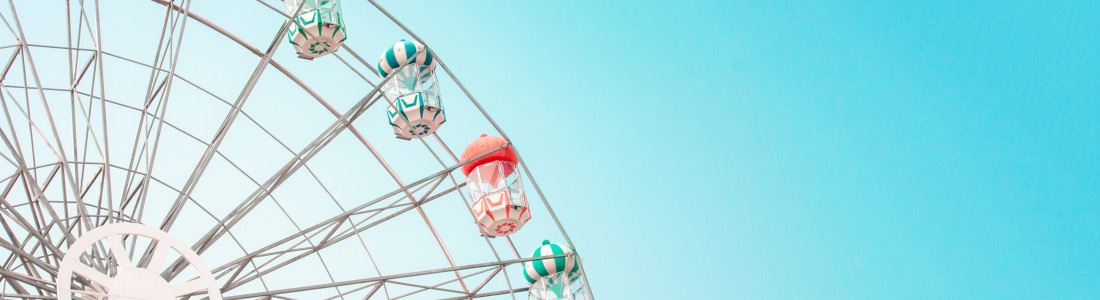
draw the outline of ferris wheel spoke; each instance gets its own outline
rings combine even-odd
[[[378,283],[369,283],[359,287],[351,289],[324,299],[325,300],[331,300],[344,297],[350,294],[363,290],[367,288],[372,288],[376,289],[382,284]],[[369,299],[369,295],[363,298],[364,299]]]
[[[14,272],[8,271],[6,267],[0,273],[0,281],[6,282],[17,293],[23,294],[27,294],[27,289],[23,287],[23,283],[28,283],[29,279],[35,277],[30,277],[25,275]],[[15,280],[15,278],[19,278],[19,281]],[[6,263],[5,267],[8,266]]]
[[[475,294],[470,295],[466,296],[446,298],[441,298],[438,300],[457,300],[474,298],[478,298],[496,296],[508,294],[514,295],[517,293],[527,292],[530,289],[526,287],[521,288],[516,288],[504,290],[498,290],[498,291]]]
[[[370,292],[365,295],[363,299],[366,300],[371,298],[380,288],[384,286],[384,282],[380,282],[372,285],[374,286]],[[387,297],[388,299],[388,294]]]
[[[335,244],[370,228],[382,222],[412,209],[412,207],[405,208],[366,226],[361,226],[364,222],[369,221],[373,215],[356,224],[349,218],[352,214],[345,212],[342,216],[338,216],[329,222],[323,222],[299,233],[286,238],[215,269],[215,273],[224,270],[228,272],[234,269],[226,269],[232,267],[236,269],[235,275],[227,281],[227,288],[234,288],[280,268],[300,259],[314,254],[327,247]],[[247,273],[239,275],[243,279],[237,280],[237,274],[245,268],[244,262],[254,261],[262,256],[267,260]],[[327,231],[328,233],[319,244],[301,250],[298,246]],[[448,192],[443,192],[421,200],[421,205]],[[283,261],[279,261],[281,256],[297,252],[297,255]],[[344,226],[344,222],[351,224],[349,228],[335,235],[336,231]],[[392,204],[376,211],[375,215],[386,209],[401,207]],[[289,242],[301,237],[297,243],[289,244]],[[280,263],[271,266],[275,261]]]
[[[100,271],[96,270],[85,264],[81,263],[77,263],[72,266],[74,274],[78,275],[99,284],[104,285],[109,285],[113,279],[109,276]]]
[[[32,286],[36,288],[50,290],[53,288],[53,284],[47,281],[37,278],[17,273],[2,269],[0,269],[0,278],[8,281],[9,285],[14,288],[19,289],[21,294],[24,294],[28,292],[20,285],[24,284]]]
[[[244,201],[219,224],[210,230],[194,247],[198,253],[202,253],[243,217],[278,187],[284,181],[307,162],[360,116],[374,103],[382,96],[378,94],[380,85],[374,88],[363,98],[349,109],[347,113],[340,116],[337,121],[281,169]],[[165,223],[170,224],[178,213],[179,205],[175,205]],[[193,175],[187,182],[193,188],[193,180],[197,178]],[[199,166],[204,166],[203,162],[208,160],[201,160]],[[402,67],[413,61],[409,60],[404,63]],[[270,50],[264,57],[270,56]],[[234,109],[240,109],[235,104]],[[189,191],[183,195],[189,195]],[[175,202],[181,205],[179,201]],[[212,147],[216,144],[212,143]]]
[[[24,263],[24,265],[37,267],[44,270],[52,275],[56,275],[57,271],[56,267],[42,261],[37,257],[25,251],[16,245],[0,239],[0,246],[12,252],[13,254],[18,256]]]
[[[159,95],[160,99],[157,110],[161,115],[153,120],[156,125],[156,134],[149,149],[146,159],[146,174],[152,174],[163,127],[165,123],[165,116],[168,106],[168,102],[176,75],[176,69],[190,11],[189,7],[193,1],[186,1],[181,13],[177,14],[170,30],[173,35],[168,37],[165,53],[168,57],[169,65],[166,76],[154,91],[153,87],[155,79],[159,77],[158,70],[162,69],[163,65],[153,68],[151,72],[149,87],[146,98],[146,103],[143,109],[147,110],[153,99]],[[148,185],[144,185],[137,200],[143,203],[148,193]],[[150,124],[145,133],[145,145],[148,145],[153,125]],[[177,21],[179,25],[178,35],[174,48],[172,44],[172,38],[177,34],[175,28]],[[159,49],[154,64],[159,60],[162,65],[166,60],[160,57]],[[167,19],[174,10],[166,7]],[[169,50],[174,50],[173,54],[167,55]],[[166,18],[165,27],[169,23]],[[164,39],[162,29],[162,40]],[[160,45],[158,42],[158,50]]]
[[[69,96],[71,102],[78,103],[76,95],[72,90],[75,89],[75,79],[76,67],[74,63],[74,54],[78,59],[80,52],[75,48],[79,48],[79,42],[74,49],[73,45],[72,32],[71,10],[68,3],[66,3],[66,15],[65,19],[66,29],[66,47],[62,49],[67,50],[66,58],[68,63],[67,74],[69,78],[70,86]],[[79,152],[77,137],[77,113],[74,105],[70,107],[72,119],[70,123],[72,127],[72,149],[75,160]],[[76,181],[80,187],[83,182],[83,171],[86,167],[82,165],[77,165]]]
[[[14,167],[18,168],[18,163],[16,163],[14,159],[11,158],[7,155],[2,154],[4,153],[0,153],[0,157],[2,157],[7,161]]]
[[[88,140],[91,140],[95,150],[96,150],[100,159],[104,159],[104,149],[100,144],[99,139],[92,129],[91,116],[90,118],[91,110],[85,111],[79,92],[73,92],[78,101],[73,101],[78,104],[83,120],[85,121],[84,142],[83,152],[80,161],[88,161]],[[94,182],[99,179],[99,175],[108,176],[104,172],[106,168],[106,164],[100,164],[98,170],[92,175],[92,179],[86,184],[85,183],[81,199],[90,190]],[[87,167],[87,163],[79,169],[78,174],[83,174]],[[84,177],[81,177],[79,183],[84,183]],[[89,99],[89,107],[91,107],[91,99]]]
[[[215,135],[182,189],[182,193],[177,198],[161,226],[161,230],[169,230],[174,223],[183,206],[193,191],[198,180],[202,176],[225,137],[230,127],[242,109],[259,79],[285,35],[290,28],[290,22],[284,22],[278,33],[274,37],[269,47],[254,70],[245,86],[223,121]],[[206,248],[199,248],[200,255]],[[217,226],[214,230],[218,230]]]
[[[265,251],[258,251],[236,260],[215,270],[216,271],[230,267],[234,267],[241,271],[245,266],[241,263],[233,263],[240,261],[250,261],[260,257],[272,256],[258,267],[246,273],[238,280],[230,280],[226,285],[226,291],[240,286],[269,273],[273,272],[301,259],[317,253],[322,250],[395,217],[412,210],[414,208],[455,190],[451,189],[432,195],[425,195],[416,205],[406,206],[401,209],[366,225],[362,224],[372,219],[365,219],[357,223],[353,223],[351,227],[332,237],[327,237],[325,241],[313,247],[300,251],[296,247],[301,243],[279,248],[288,250],[272,250],[270,245]],[[274,264],[279,257],[292,252],[299,252],[294,256]],[[313,232],[314,236],[324,231],[317,230]],[[352,222],[349,218],[341,221]],[[391,205],[386,209],[398,207]],[[306,240],[313,236],[305,236]],[[336,226],[341,226],[338,222]]]
[[[406,279],[441,273],[463,270],[475,270],[461,278],[467,278],[512,265],[534,260],[563,257],[569,256],[565,254],[551,256],[507,260],[499,262],[494,262],[464,265],[459,266],[411,272],[348,280],[332,283],[286,288],[264,292],[227,296],[223,299],[249,299],[261,297],[268,297],[305,291],[319,290],[337,287],[375,283],[379,285],[401,279]],[[436,289],[440,286],[457,281],[456,279],[449,279],[438,284],[428,285],[414,284],[403,281],[397,284],[419,287],[423,290]],[[442,289],[444,291],[466,294],[468,293],[454,290]],[[489,296],[484,293],[472,296],[477,297]],[[517,291],[526,291],[526,288],[514,290]],[[458,299],[468,298],[464,296]]]
[[[228,231],[230,227],[238,221],[231,217],[238,217],[247,213],[256,204],[263,199],[278,186],[278,182],[272,186],[266,188],[263,186],[253,195],[262,194],[258,197],[249,197],[249,200],[244,201],[237,209],[230,213],[230,217],[227,217],[228,221],[224,220],[210,232],[196,245],[197,251],[202,252],[210,245],[224,234],[223,230]],[[380,98],[380,94],[373,98],[369,97],[376,94],[379,87],[375,87],[366,97],[358,103],[346,114],[340,115],[340,119],[335,126],[336,130],[330,128],[330,132],[337,133],[353,121],[372,104]],[[259,51],[252,48],[242,41],[229,34],[220,28],[197,16],[194,16],[195,19],[213,28],[259,55]],[[273,61],[270,61],[270,63],[308,91],[311,91],[308,87],[301,83],[290,73]],[[299,166],[295,166],[288,171],[282,171],[274,175],[277,177],[282,176],[284,179],[294,172]],[[168,223],[172,222],[178,213],[178,206],[175,206],[166,219]],[[163,5],[170,6],[178,10],[178,6],[159,0],[153,1]],[[303,165],[315,152],[300,160]],[[310,94],[324,103],[323,99],[311,92]],[[261,56],[266,58],[270,55],[270,51]],[[306,149],[313,148],[316,142]],[[320,144],[325,145],[329,141],[326,141]],[[189,182],[197,177],[192,176]],[[186,192],[180,194],[187,195]],[[334,137],[335,133],[330,135]],[[292,164],[297,161],[291,161]],[[330,134],[326,131],[326,135]],[[307,152],[303,149],[303,153]],[[238,213],[241,211],[245,213]]]
[[[31,118],[29,107],[26,109],[17,102],[19,101],[11,101],[13,105],[22,116],[27,119],[28,126],[33,133],[37,135],[52,153],[54,156],[59,157],[59,161],[64,159],[58,151],[45,135],[41,131],[39,127]],[[4,97],[0,99],[5,101],[5,108],[6,106],[6,99],[15,99],[15,97],[6,86],[0,86],[0,92],[8,95],[8,97]],[[22,153],[22,151],[18,149],[18,140],[16,140],[16,148],[9,147],[13,153],[17,152]],[[11,116],[9,112],[7,116],[10,122]],[[30,139],[33,143],[34,139],[32,135]]]
[[[47,252],[57,260],[62,259],[63,252],[54,246],[52,239],[50,239],[48,235],[44,235],[31,225],[29,221],[25,220],[22,216],[14,213],[15,209],[12,205],[2,198],[0,198],[0,206],[6,209],[0,209],[6,218],[4,219],[11,219],[23,229],[28,232],[30,236],[35,238],[38,243],[48,250]],[[7,222],[4,222],[6,229],[11,228],[6,226]]]
[[[404,183],[379,152],[356,130],[349,125],[349,130],[352,131],[359,140],[383,167],[398,186],[404,186]],[[440,247],[446,260],[453,267],[457,265],[445,243],[440,236],[434,225],[427,216],[423,209],[418,206],[414,207]],[[455,275],[459,282],[462,289],[467,290],[465,282],[461,279],[462,275],[456,270]],[[403,191],[411,203],[415,203],[417,199],[407,190]],[[393,108],[394,103],[386,101],[390,108]],[[413,60],[410,60],[405,63],[407,64]],[[426,48],[420,51],[426,51]],[[436,185],[440,184],[437,181]],[[436,188],[433,185],[432,189]]]
[[[79,198],[79,185],[76,184],[75,178],[71,171],[61,138],[56,126],[53,115],[46,100],[45,94],[39,74],[32,55],[27,45],[18,14],[13,2],[9,0],[15,27],[18,32],[23,45],[22,49],[34,80],[36,88],[48,121],[50,130],[54,137],[57,148],[50,147],[57,157],[62,168],[65,179],[67,180],[71,191],[78,205],[77,210],[82,216],[81,220],[86,228],[92,228],[90,220],[87,217],[88,214],[84,206],[83,200]],[[29,113],[30,107],[27,107],[28,111],[27,118],[29,123],[33,125]],[[44,141],[48,140],[43,136]],[[37,133],[42,136],[41,132]]]
[[[77,88],[82,82],[83,80],[92,69],[95,65],[95,63],[99,57],[96,52],[93,52],[88,58],[86,62],[83,67],[78,70],[74,70],[74,76],[70,83],[69,87],[74,94],[76,92]],[[74,51],[79,55],[80,51]]]
[[[91,32],[93,27],[90,23],[89,15],[84,6],[84,1],[79,5],[84,23],[88,30],[89,38],[95,46],[95,70],[97,74],[93,74],[92,83],[90,86],[89,96],[95,92],[96,83],[97,81],[101,100],[106,98],[105,86],[103,46],[100,38],[102,35],[99,1],[93,1],[95,17],[95,32]],[[100,113],[103,146],[102,153],[103,161],[103,165],[105,169],[102,192],[106,192],[106,195],[101,195],[101,199],[106,199],[109,208],[114,208],[114,200],[112,177],[110,170],[111,165],[111,160],[109,142],[109,128],[108,123],[107,106],[105,101],[100,101]],[[89,115],[92,110],[91,99],[89,102]],[[122,217],[121,209],[118,218],[120,221]],[[95,75],[99,75],[97,79]]]
[[[342,50],[345,50],[355,58],[374,74],[379,76],[379,74],[375,67],[370,64],[354,51],[353,52],[352,48],[345,45]],[[376,85],[369,81],[368,82],[372,87]]]
[[[209,231],[193,248],[200,254],[207,249],[226,232],[272,192],[293,173],[300,168],[321,149],[335,138],[337,134],[345,128],[360,112],[374,102],[367,102],[367,97],[333,125],[315,141],[303,150],[263,185],[244,201],[216,226]],[[376,88],[371,94],[378,92]],[[397,194],[401,190],[393,192]]]
[[[413,291],[406,294],[395,297],[392,299],[399,299],[419,293],[425,291],[430,290],[434,290],[459,294],[466,294],[466,292],[456,290],[441,288],[438,286],[451,282],[457,281],[457,278],[448,282],[436,284],[432,286],[430,286],[405,282],[394,280],[388,280],[387,283],[401,285],[418,288],[420,289]],[[459,278],[465,278],[464,276]]]
[[[88,29],[89,38],[92,44],[97,46],[97,49],[100,45],[98,39],[99,34],[99,30],[98,2],[93,0],[81,0],[78,7],[79,7],[81,12],[80,17],[78,20],[78,24],[82,19],[84,26]],[[85,2],[94,2],[97,21],[96,26],[96,32],[92,32],[92,27],[89,18],[89,14],[85,8],[84,5]],[[93,50],[98,52],[99,50]]]
[[[59,260],[62,252],[56,248],[48,232],[42,230],[41,226],[49,226],[45,224],[45,215],[51,216],[52,220],[50,224],[55,224],[63,229],[62,232],[66,241],[70,243],[76,239],[69,230],[74,226],[69,226],[67,222],[60,218],[48,201],[43,195],[42,190],[38,185],[32,174],[28,171],[24,165],[19,173],[22,179],[24,187],[27,191],[28,201],[31,207],[32,212],[36,212],[34,226],[20,215],[13,205],[5,199],[7,197],[0,197],[0,203],[8,210],[4,212],[15,219],[22,227],[46,245]],[[4,132],[0,130],[0,136]]]
[[[208,282],[201,279],[194,279],[189,281],[172,286],[172,290],[173,296],[178,297],[194,294],[207,289],[211,287]]]
[[[111,235],[106,238],[110,247],[110,254],[115,260],[120,270],[124,270],[129,269],[134,267],[134,266],[127,254],[124,247],[119,235]]]
[[[79,198],[84,198],[87,194],[93,187],[98,180],[100,176],[104,172],[105,168],[103,166],[99,166],[93,174],[91,179],[85,184],[82,186]]]
[[[221,27],[214,23],[192,12],[189,17],[207,26],[233,41],[259,57],[263,57],[266,52],[262,51]],[[277,62],[274,58],[269,61],[270,64],[285,75],[306,92],[324,105],[335,114],[338,114],[321,96],[285,67]],[[170,7],[177,11],[183,10],[179,6],[164,0],[152,0],[153,2]],[[189,84],[226,103],[232,105],[227,101],[207,91],[202,87],[188,81]],[[351,48],[345,45],[341,47],[355,55]],[[373,73],[377,74],[376,70],[368,64],[364,62]],[[372,88],[377,85],[368,82]],[[270,7],[266,2],[257,1],[266,5]],[[117,57],[121,59],[130,60],[123,57]],[[356,55],[357,59],[363,60]],[[278,11],[286,16],[284,12]],[[181,80],[187,81],[181,77]]]
[[[94,298],[91,299],[106,299],[109,295],[106,293],[90,290],[80,290],[78,291],[73,291],[73,293],[81,295],[93,296]]]
[[[486,277],[479,285],[469,292],[472,294],[476,294],[480,291],[490,282],[503,270],[504,270],[504,267],[500,267],[496,268],[492,268],[493,272]]]
[[[0,21],[1,19],[8,30],[12,35],[12,37],[19,41],[23,42],[23,39],[16,32],[9,22],[6,17],[3,13],[0,13]],[[13,14],[15,13],[14,10],[14,4],[11,4],[13,8]]]
[[[243,263],[267,254],[281,251],[275,249],[290,249],[284,246],[294,239],[312,234],[316,235],[329,226],[339,226],[342,222],[350,221],[350,216],[366,211],[375,204],[381,201],[433,180],[442,180],[448,174],[462,165],[480,158],[509,145],[505,144],[492,149],[433,174],[351,209],[307,229],[291,235],[251,253],[212,270],[216,274],[228,268],[236,266],[243,268]],[[459,189],[463,184],[446,190],[430,197],[426,195],[420,202],[392,214],[366,226],[353,226],[354,231],[331,239],[333,243],[345,239],[410,210],[415,206],[417,206]],[[169,274],[170,278],[175,274]],[[265,274],[261,271],[260,275]]]
[[[502,267],[491,267],[485,269],[467,274],[456,278],[441,282],[428,286],[429,285],[411,283],[394,280],[388,280],[385,282],[390,283],[397,284],[419,288],[420,289],[392,298],[394,300],[404,298],[428,290],[435,290],[460,294],[476,294],[477,291],[463,291],[441,288],[441,286],[454,282],[464,280],[474,276],[495,270],[499,271]],[[497,273],[495,272],[485,280],[486,284]]]
[[[162,243],[158,243],[154,248],[149,260],[149,264],[146,268],[154,272],[161,271],[164,267],[164,265],[170,246],[165,245]]]

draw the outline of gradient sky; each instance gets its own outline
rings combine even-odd
[[[381,3],[438,51],[517,144],[582,254],[596,295],[604,299],[702,299],[725,298],[770,299],[1071,299],[1100,298],[1100,139],[1100,24],[1100,4],[1090,1],[877,1],[869,3],[838,1],[646,1],[428,2],[386,1]]]
[[[571,237],[598,299],[1100,299],[1100,61],[1100,2],[1094,1],[441,1],[379,0],[380,4],[426,41],[511,138]],[[267,68],[245,108],[297,152],[333,123],[333,115],[272,68]],[[259,59],[208,28],[190,23],[178,73],[229,99],[236,99]],[[396,186],[359,142],[345,133],[311,161],[339,199],[356,205]],[[297,59],[285,42],[275,55],[343,113],[371,88],[332,57],[309,61]],[[251,0],[197,1],[192,9],[260,48],[276,40],[281,17]],[[440,169],[418,143],[394,141],[379,107],[356,124],[408,183]],[[220,151],[263,181],[293,155],[239,119]],[[408,38],[364,0],[342,0],[350,45],[369,62],[399,38]],[[204,139],[213,136],[228,107],[180,84],[167,117]],[[451,198],[425,206],[435,222],[468,226],[439,226],[464,264],[489,256],[469,224],[465,204]],[[481,132],[494,132],[448,79],[441,82],[449,120],[440,135],[457,151]],[[426,231],[408,239],[376,239],[375,257],[387,257],[385,273],[440,267],[443,259],[414,261],[409,253],[439,255]],[[253,191],[252,184],[217,161],[194,193],[224,214]],[[337,210],[300,182],[291,181],[277,192],[303,225],[330,217]],[[103,39],[112,51],[147,59],[160,29],[159,23],[113,31]],[[193,149],[166,143],[156,167],[162,178],[182,183],[205,147]],[[145,88],[121,88],[148,81],[149,71],[115,61],[108,66],[109,96],[142,100]],[[62,2],[47,2],[59,8],[20,15],[54,26],[25,26],[32,43],[61,45],[65,39]],[[275,225],[283,217],[266,201],[273,214],[256,213],[252,231],[245,224],[235,228],[256,245],[292,230]],[[129,16],[150,16],[159,22],[164,7],[104,1],[106,22],[124,26]],[[556,232],[547,215],[537,215],[514,239],[524,255]],[[362,253],[351,249],[333,266],[363,275]],[[213,224],[174,227],[172,234],[191,242]],[[66,70],[68,61],[47,59],[47,50],[36,50],[42,70]],[[67,84],[63,71],[42,77]],[[374,230],[401,236],[405,227]],[[177,197],[163,188],[152,199]],[[0,33],[0,46],[13,41]],[[411,213],[404,220],[423,224]]]

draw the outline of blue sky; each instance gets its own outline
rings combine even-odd
[[[715,1],[709,2],[601,1],[410,3],[382,2],[442,55],[516,142],[583,256],[596,294],[602,298],[894,299],[899,298],[1094,298],[1100,295],[1100,190],[1096,187],[1100,96],[1098,89],[1100,5],[1084,1],[884,1],[865,3],[834,1]]]
[[[832,1],[380,1],[381,5],[424,39],[509,135],[577,247],[595,293],[601,299],[1100,299],[1100,133],[1100,3],[1080,1],[884,1],[863,3]],[[239,118],[193,195],[217,216],[227,213],[279,168],[335,121],[333,115],[286,77],[268,67],[244,107],[250,118]],[[300,172],[274,193],[281,203],[266,202],[234,228],[251,250],[296,231],[283,212],[300,225],[314,224],[339,212],[394,189],[396,185],[359,141],[345,132],[310,161],[314,178]],[[167,129],[154,174],[167,182],[150,188],[150,199],[175,199],[178,193],[163,187],[183,184],[229,106],[188,85],[174,83],[165,119],[196,135],[194,140]],[[195,21],[188,24],[178,72],[221,98],[235,100],[258,62],[256,56]],[[364,234],[384,274],[444,267],[442,256],[419,216],[409,213]],[[341,113],[360,100],[377,78],[355,63],[363,78],[330,56],[311,61],[297,59],[289,45],[283,42],[274,57]],[[145,61],[154,57],[164,7],[150,3],[132,6],[104,1],[104,50]],[[276,35],[281,16],[253,1],[196,1],[191,9],[258,48],[285,39]],[[354,123],[407,183],[440,170],[421,143],[395,141],[378,105]],[[453,194],[424,206],[460,265],[490,261],[459,199]],[[368,62],[405,35],[365,1],[342,1],[350,46]],[[438,133],[452,149],[460,150],[480,132],[494,132],[448,78],[441,85],[449,122]],[[272,274],[275,285],[374,276],[357,245],[342,244],[327,252],[335,278],[299,278],[318,270],[312,260]],[[61,2],[20,2],[30,44],[62,45],[65,40]],[[115,58],[105,59],[106,96],[131,104],[144,99],[148,70]],[[132,148],[138,113],[111,106],[112,151],[123,158]],[[524,255],[558,232],[537,201],[534,220],[512,237]],[[33,51],[48,85],[66,84],[64,53],[35,46]],[[173,227],[172,235],[193,242],[215,224],[195,206],[187,206],[188,226]],[[224,240],[203,258],[215,266],[241,254]],[[497,239],[487,244],[506,250],[505,241]],[[0,46],[14,41],[2,33]],[[32,3],[47,7],[28,13]]]

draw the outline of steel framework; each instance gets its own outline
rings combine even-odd
[[[427,209],[439,199],[459,197],[467,208],[471,202],[464,194],[465,181],[453,174],[462,162],[438,134],[415,141],[430,153],[436,172],[414,180],[404,179],[356,124],[367,110],[379,103],[381,83],[370,80],[361,69],[379,75],[348,43],[331,55],[372,89],[342,112],[275,56],[296,18],[265,1],[256,1],[260,11],[281,17],[282,23],[266,48],[257,48],[243,38],[191,10],[192,0],[133,1],[132,6],[154,5],[163,13],[156,50],[150,61],[104,48],[101,3],[97,0],[64,0],[66,33],[64,45],[28,42],[47,39],[25,33],[24,18],[41,18],[10,0],[6,11],[0,10],[0,21],[16,43],[0,47],[0,51],[11,51],[0,72],[0,103],[6,118],[0,126],[1,157],[10,164],[11,174],[0,180],[0,257],[5,257],[0,272],[0,297],[56,300],[54,283],[65,251],[84,233],[108,223],[137,222],[155,226],[164,232],[191,231],[192,249],[207,260],[225,299],[372,298],[397,299],[415,297],[462,299],[523,294],[527,284],[515,281],[519,264],[532,259],[522,256],[509,236],[494,241],[506,245],[501,252],[491,239],[474,235],[466,238],[484,240],[493,259],[477,263],[459,263]],[[334,117],[330,126],[301,148],[280,139],[244,108],[270,66]],[[178,72],[185,34],[197,26],[211,30],[259,58],[253,71],[232,100]],[[349,135],[369,153],[396,187],[382,192],[363,191],[364,198],[341,202],[310,161],[335,141]],[[369,249],[381,243],[364,236],[411,212],[430,234],[447,266],[408,272],[384,272]],[[283,158],[275,172],[249,171],[222,148],[238,120],[251,125],[276,142]],[[193,89],[229,108],[210,136],[191,130],[168,113],[174,89]],[[309,178],[340,211],[319,221],[300,225],[284,204],[298,199],[275,195],[294,176]],[[225,200],[236,207],[217,208],[195,196],[204,178],[212,177],[209,166],[222,161],[253,185],[245,198]],[[200,145],[201,154],[187,175],[178,180],[164,178],[169,163],[158,159],[173,138]],[[256,209],[274,205],[294,227],[259,244],[246,241],[253,232],[235,231],[242,221],[273,217]],[[374,269],[348,278],[332,270],[342,259],[324,251],[346,244],[357,245]],[[269,282],[272,275],[314,261],[322,267],[327,283],[304,282],[299,285]],[[105,71],[104,61],[149,71],[148,82],[115,86]],[[434,50],[428,47],[441,69],[500,136],[512,141]],[[107,245],[94,245],[81,259],[105,275],[115,271],[117,261],[110,257]],[[551,220],[568,245],[576,249],[521,156],[521,166]],[[155,246],[124,238],[137,265],[147,265]],[[174,258],[160,276],[177,283],[192,275],[184,272],[182,256]],[[429,45],[374,0],[365,0],[399,29],[423,45]],[[107,89],[144,92],[138,101],[108,95]],[[197,228],[186,220],[207,219],[208,228]],[[73,286],[87,286],[90,282],[74,276]],[[168,194],[175,198],[163,202],[151,194]],[[63,66],[66,74],[48,72]],[[58,52],[68,59],[55,59]],[[224,257],[235,250],[238,256]]]

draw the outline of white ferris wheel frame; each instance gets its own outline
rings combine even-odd
[[[169,280],[180,273],[186,265],[205,267],[198,257],[226,234],[236,241],[230,229],[263,201],[291,175],[302,169],[310,170],[307,162],[337,136],[347,130],[374,156],[400,188],[358,206],[346,209],[341,208],[344,212],[319,223],[299,230],[274,243],[207,271],[220,280],[221,287],[210,295],[225,293],[300,259],[312,255],[319,255],[319,250],[356,235],[397,215],[416,209],[451,267],[343,281],[333,281],[327,284],[273,289],[257,293],[225,295],[223,299],[245,299],[257,297],[278,297],[283,294],[330,288],[351,288],[334,298],[369,288],[368,298],[380,291],[386,283],[416,287],[416,291],[388,298],[393,299],[407,297],[426,290],[453,292],[456,300],[509,294],[515,299],[515,294],[525,292],[527,287],[514,287],[504,267],[534,260],[521,256],[509,237],[505,237],[516,259],[505,259],[489,244],[497,261],[465,265],[458,265],[421,206],[456,190],[468,207],[470,202],[460,190],[466,183],[455,179],[451,173],[465,163],[481,157],[479,156],[461,162],[437,134],[419,140],[432,154],[442,169],[436,173],[409,183],[401,179],[382,156],[351,123],[381,99],[382,82],[375,83],[356,70],[352,63],[360,63],[377,76],[376,69],[345,43],[342,50],[331,54],[375,88],[345,112],[339,112],[330,104],[286,67],[278,63],[273,56],[277,48],[285,42],[286,33],[297,21],[289,14],[263,1],[257,2],[286,18],[283,25],[266,49],[261,50],[214,23],[190,11],[191,1],[149,0],[167,8],[161,44],[170,47],[175,40],[174,54],[159,49],[152,65],[144,63],[105,51],[97,41],[92,41],[94,48],[75,46],[36,45],[27,42],[13,1],[9,0],[11,16],[0,16],[19,41],[16,50],[7,61],[0,76],[0,84],[17,61],[24,61],[24,70],[29,70],[35,86],[3,86],[0,93],[10,94],[9,89],[18,88],[37,91],[48,113],[44,92],[49,91],[65,91],[103,106],[116,105],[141,112],[141,125],[145,126],[143,150],[149,148],[145,158],[148,162],[144,170],[135,168],[135,161],[141,160],[140,154],[131,154],[128,166],[111,163],[109,154],[104,155],[101,162],[71,161],[66,158],[65,147],[50,115],[50,124],[36,124],[28,117],[35,134],[48,141],[50,132],[55,143],[46,144],[59,158],[57,162],[38,165],[27,165],[16,136],[0,129],[0,135],[11,155],[3,157],[18,168],[19,172],[8,177],[4,193],[0,197],[0,211],[7,220],[3,225],[9,234],[8,226],[18,226],[27,231],[52,258],[43,259],[24,250],[20,245],[0,240],[0,246],[13,253],[8,262],[15,261],[23,266],[35,266],[61,277],[71,270],[64,264],[71,260],[63,255],[60,245],[68,244],[72,250],[110,236],[117,236],[118,232],[98,231],[94,228],[109,224],[120,225],[136,221],[122,210],[131,203],[134,210],[145,201],[149,185],[155,182],[171,188],[179,194],[168,216],[157,226],[161,232],[171,229],[185,205],[197,205],[219,223],[191,247],[193,256],[180,252],[184,256],[168,265],[170,269],[166,274]],[[282,144],[295,156],[265,182],[251,178],[259,187],[236,208],[222,218],[216,217],[192,199],[191,194],[214,156],[224,157],[218,150],[229,129],[240,116],[263,128],[242,110],[259,78],[269,65],[273,67],[309,94],[338,119],[311,143],[297,152]],[[175,72],[182,36],[189,20],[199,23],[221,34],[259,57],[260,61],[237,98],[231,102],[213,94]],[[208,142],[164,120],[164,111],[160,109],[176,80],[200,89],[232,107],[218,128],[218,133]],[[151,175],[163,126],[175,129],[206,145],[206,150],[185,185],[176,189]],[[162,82],[149,81],[146,107],[134,107],[108,99],[103,92],[102,60],[106,56],[150,68],[151,72],[168,74]],[[38,48],[64,49],[73,52],[89,52],[93,56],[82,66],[69,62],[80,75],[70,78],[72,88],[85,78],[99,79],[99,94],[45,87],[40,80],[32,54]],[[428,44],[373,0],[366,0],[433,55],[442,71],[452,80],[493,127],[506,140],[511,140]],[[44,279],[53,274],[38,274],[39,279],[10,271],[8,263],[0,273],[17,293],[3,293],[4,297],[32,297],[33,289],[62,291],[62,287]],[[568,245],[575,249],[573,244],[516,147],[509,142],[516,154],[524,173]],[[38,218],[45,224],[69,229],[82,228],[85,235],[111,233],[84,243],[75,234],[66,232],[60,241],[37,226]],[[76,21],[85,23],[91,31],[94,25],[98,37],[99,27],[99,1],[86,0],[79,4],[82,14]],[[58,176],[71,187],[73,200],[47,200],[42,190]],[[121,170],[127,173],[124,203],[113,203],[114,193],[110,190],[111,170]],[[435,285],[420,285],[404,282],[400,279],[439,273],[454,273],[454,278]],[[22,178],[28,191],[28,202],[13,204],[5,200],[9,191],[15,186],[18,178]],[[97,180],[106,187],[106,202],[92,203],[83,200],[91,185]],[[98,168],[97,175],[85,184],[70,171],[73,166]],[[52,209],[52,203],[75,206],[81,215],[65,218]],[[485,292],[481,290],[501,272],[509,289]],[[128,232],[167,242],[173,237],[127,227]],[[40,213],[34,221],[20,215],[17,209],[28,207]],[[40,182],[34,174],[39,170],[50,170],[43,186],[28,183]],[[486,273],[491,274],[475,286],[464,282],[471,277]],[[31,108],[14,107],[10,109],[5,104],[4,111],[10,115],[17,110],[26,116]],[[368,213],[378,218],[354,222],[350,216]],[[440,285],[458,282],[462,290],[440,289]],[[100,145],[93,130],[92,140],[102,153],[107,144]],[[434,141],[445,154],[436,152],[426,139]],[[399,195],[405,196],[387,205],[383,201]],[[74,116],[73,122],[91,122],[87,115],[81,119]],[[95,10],[95,21],[90,20],[84,12]],[[139,130],[134,142],[136,147],[143,131]],[[93,108],[80,106],[81,112],[90,112]],[[582,276],[585,286],[589,287],[586,276]],[[296,251],[302,247],[311,247],[306,251]],[[157,249],[147,249],[145,253],[154,253]],[[273,257],[265,261],[259,261],[261,257]],[[341,52],[347,52],[351,57],[344,57]],[[317,244],[312,239],[323,237]],[[291,257],[283,260],[276,260],[285,256]],[[53,265],[59,261],[60,267]]]

